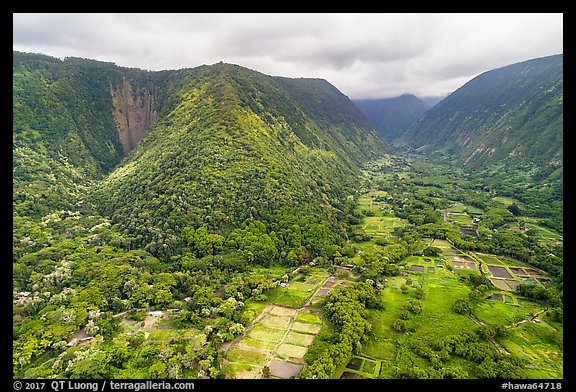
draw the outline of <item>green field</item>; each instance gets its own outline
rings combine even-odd
[[[432,275],[410,274],[406,277],[397,277],[389,278],[388,284],[382,289],[379,297],[385,310],[370,310],[369,320],[373,326],[371,339],[363,344],[360,355],[382,362],[380,375],[385,378],[395,378],[391,370],[399,352],[410,348],[416,340],[421,340],[423,336],[434,338],[440,336],[444,337],[463,330],[474,330],[477,326],[470,318],[455,313],[452,309],[455,299],[467,295],[471,288],[461,283],[457,276],[444,269],[438,269]],[[422,287],[425,292],[422,309],[419,314],[411,313],[408,322],[407,332],[396,332],[392,326],[399,318],[404,309],[404,304],[410,299],[415,299],[415,287]],[[411,278],[413,283],[407,294],[403,294],[400,288],[407,280]]]
[[[250,313],[252,324],[245,333],[228,347],[224,363],[228,370],[228,374],[238,378],[247,378],[252,379],[260,377],[263,367],[275,361],[274,365],[276,369],[280,366],[290,367],[290,363],[301,363],[303,357],[312,343],[315,336],[323,327],[323,321],[313,304],[305,305],[306,300],[325,284],[330,277],[334,282],[331,289],[347,282],[330,275],[325,269],[316,267],[307,271],[305,275],[299,273],[292,275],[287,287],[278,286],[267,292],[268,301],[262,302],[247,302],[246,311]]]
[[[299,312],[297,316],[296,321],[303,322],[301,323],[318,324],[322,324],[322,319],[321,321],[320,317],[315,314],[311,313]]]
[[[501,203],[505,205],[506,207],[511,205],[517,202],[517,201],[511,198],[510,198],[499,196],[495,197],[494,196],[493,200]]]
[[[420,369],[433,369],[433,363],[426,353],[444,342],[468,332],[474,336],[486,327],[502,327],[501,332],[491,340],[479,340],[482,345],[501,355],[512,354],[522,362],[520,376],[524,378],[561,378],[563,374],[562,325],[549,322],[541,304],[518,297],[514,292],[492,287],[479,298],[472,301],[470,315],[457,313],[453,308],[458,299],[468,298],[473,289],[466,278],[472,274],[479,274],[481,268],[491,277],[486,265],[504,267],[512,276],[508,281],[524,282],[528,275],[520,276],[508,267],[520,268],[535,273],[534,268],[518,261],[495,255],[461,251],[445,240],[424,238],[414,250],[412,255],[400,262],[401,276],[389,276],[378,292],[381,309],[369,309],[367,318],[373,327],[359,350],[346,364],[341,364],[332,376],[338,378],[395,378],[412,367]],[[248,362],[260,367],[259,355],[242,351],[251,348],[260,352],[269,351],[275,359],[301,358],[322,326],[322,319],[314,313],[299,312],[293,316],[279,315],[260,319],[229,358],[236,359],[239,366]],[[374,200],[379,196],[385,196],[387,192],[371,191],[360,197],[358,211],[368,212],[361,226],[367,234],[374,238],[391,236],[394,228],[409,224],[406,220],[389,215],[390,205]],[[325,270],[315,268],[309,277],[291,280],[287,288],[277,287],[267,292],[269,303],[298,308],[326,282],[327,274]],[[442,367],[464,378],[475,378],[480,364],[452,353],[442,359]],[[451,222],[461,226],[470,226],[473,215],[482,214],[484,210],[462,203],[456,203],[443,211]],[[363,253],[375,253],[383,247],[371,240],[353,245],[360,252],[349,261],[360,267]],[[537,229],[539,236],[561,240],[562,236],[537,225],[536,219],[526,219],[526,226]],[[427,257],[418,255],[427,246],[442,248],[442,257]],[[506,198],[495,198],[506,206],[516,201]],[[249,310],[255,313],[266,305],[250,305]],[[409,306],[414,303],[421,304],[416,311]],[[320,297],[315,297],[313,304],[322,302]],[[531,320],[540,313],[537,323]],[[402,329],[398,327],[400,320],[404,323]]]
[[[556,325],[552,325],[544,321],[539,323],[525,323],[516,328],[510,328],[504,337],[498,339],[498,342],[510,352],[525,358],[530,362],[523,372],[523,378],[542,379],[559,379],[563,378],[563,349],[562,326]]]
[[[363,227],[367,234],[381,236],[386,237],[392,235],[393,229],[397,227],[402,227],[406,225],[407,221],[403,219],[397,217],[391,216],[370,216],[365,218],[365,223],[364,227]]]
[[[266,354],[253,350],[249,350],[238,348],[234,348],[228,355],[228,359],[232,362],[237,362],[247,364],[245,363],[252,364],[262,366],[266,363]]]
[[[450,207],[444,210],[447,212],[454,213],[464,213],[466,210],[466,205],[462,204],[463,203],[456,202]]]
[[[532,229],[537,231],[537,235],[538,235],[546,239],[563,240],[563,235],[552,229],[538,224],[538,220],[534,218],[523,218],[526,222],[526,229],[528,230]]]
[[[525,232],[530,231],[530,235],[534,235],[539,241],[550,244],[550,245],[561,244],[563,241],[563,234],[556,231],[556,230],[546,227],[539,222],[540,220],[539,218],[527,217],[519,217],[518,220],[524,223],[524,228]],[[519,222],[510,222],[506,225],[512,230],[520,230]]]
[[[481,214],[485,211],[477,207],[469,205],[466,206],[466,211],[468,214],[472,214],[476,215],[477,214]]]
[[[479,208],[474,206],[461,203],[460,202],[456,202],[455,204],[450,207],[444,210],[449,213],[462,213],[477,214],[481,214],[485,211]]]
[[[435,268],[436,264],[443,264],[440,258],[410,256],[403,261],[407,276],[388,277],[388,282],[380,289],[379,298],[384,310],[369,310],[369,320],[373,326],[369,340],[363,343],[361,350],[346,367],[339,367],[336,376],[355,374],[363,378],[395,378],[397,364],[406,361],[425,368],[430,365],[429,360],[418,355],[413,348],[441,339],[445,339],[463,332],[477,333],[481,325],[502,326],[506,329],[491,346],[497,351],[513,353],[528,365],[522,368],[522,376],[528,378],[545,378],[562,377],[562,342],[561,326],[554,327],[544,321],[537,324],[530,322],[511,328],[516,323],[530,318],[543,308],[537,303],[517,298],[513,292],[503,292],[494,288],[472,304],[472,317],[456,313],[453,309],[456,299],[468,297],[472,288],[459,277],[479,272],[472,270],[460,270],[456,268]],[[453,248],[449,242],[435,239],[431,245],[443,248],[447,260],[475,261],[476,267],[481,262],[492,265],[531,268],[524,263],[497,256],[473,253],[467,254]],[[402,333],[394,329],[394,325],[405,312],[404,306],[411,299],[415,299],[416,287],[422,287],[425,293],[420,313],[409,312],[405,329]],[[477,364],[452,354],[443,366],[453,368],[473,378]],[[370,369],[381,368],[377,375],[364,371],[367,357],[374,365]],[[406,294],[402,293],[401,287],[409,279],[412,283]],[[493,293],[501,293],[502,301],[487,298]],[[424,266],[424,271],[412,271],[412,266]],[[365,243],[362,250],[370,252],[372,247]],[[519,279],[513,272],[513,279]]]
[[[455,213],[449,213],[448,216],[448,220],[461,226],[468,226],[472,224],[472,218],[468,215],[464,213],[465,214]]]
[[[301,308],[309,297],[314,293],[314,291],[324,283],[323,279],[325,279],[325,271],[319,270],[314,270],[313,275],[307,278],[307,282],[316,280],[315,284],[300,282],[293,280],[289,282],[288,287],[283,287],[279,286],[269,290],[267,294],[268,301],[274,304],[279,305],[287,306],[295,308]]]
[[[408,356],[414,360],[421,360],[410,351],[413,346],[440,338],[444,339],[464,331],[476,332],[480,327],[472,318],[453,312],[455,299],[465,297],[472,290],[453,274],[445,269],[438,269],[433,275],[425,275],[409,274],[414,280],[415,287],[421,284],[425,292],[422,309],[419,314],[410,314],[406,331],[402,333],[393,330],[392,326],[402,312],[402,305],[410,298],[414,298],[414,288],[410,288],[408,294],[402,294],[399,288],[406,279],[399,277],[389,279],[388,285],[382,289],[380,298],[386,310],[370,310],[370,320],[373,326],[371,339],[363,345],[360,355],[382,362],[380,377],[394,378],[393,367],[399,356]],[[536,361],[535,365],[525,367],[523,371],[526,378],[550,378],[555,375],[562,376],[562,366],[558,359],[562,357],[561,330],[554,331],[552,326],[542,322],[540,324],[526,323],[517,328],[509,328],[502,337],[497,339],[500,346],[528,361]],[[472,308],[472,315],[481,322],[486,324],[507,326],[530,317],[543,308],[540,305],[530,301],[518,300],[514,294],[507,293],[504,302],[488,299],[479,300]],[[473,373],[475,364],[455,357],[449,360],[446,366],[463,367]],[[428,361],[424,360],[420,365],[425,366]],[[341,369],[341,371],[355,371],[348,369]]]
[[[373,190],[360,196],[356,211],[360,212],[364,211],[369,212],[369,216],[364,217],[364,223],[363,228],[367,234],[386,237],[391,235],[394,228],[403,226],[408,223],[406,220],[390,215],[390,205],[384,202],[379,202],[374,199],[377,197],[382,197],[387,195],[386,191]]]

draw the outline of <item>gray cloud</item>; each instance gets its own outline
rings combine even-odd
[[[278,14],[13,14],[13,50],[43,53],[61,58],[74,56],[114,62],[118,65],[153,70],[185,68],[222,61],[238,64],[270,75],[325,78],[352,99],[387,97],[410,93],[420,96],[446,95],[482,72],[516,62],[563,52],[563,14],[396,14]]]

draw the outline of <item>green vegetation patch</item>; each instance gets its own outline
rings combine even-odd
[[[245,307],[244,314],[248,321],[249,322],[253,321],[265,308],[268,304],[265,302],[261,302],[250,300],[249,300],[245,302]]]
[[[518,327],[508,329],[505,334],[497,339],[508,351],[521,357],[527,360],[527,366],[524,367],[522,376],[526,378],[541,378],[545,379],[556,378],[563,378],[563,369],[562,365],[563,357],[563,337],[562,328],[556,329],[544,322],[536,323],[531,322],[522,324]]]
[[[449,213],[448,216],[449,220],[459,225],[463,226],[467,226],[472,224],[472,219],[466,214],[461,214]]]
[[[296,289],[280,287],[275,287],[277,288],[270,289],[267,293],[268,300],[274,304],[287,306],[295,308],[299,308],[303,306],[306,300],[307,300],[311,293],[309,292]]]
[[[449,241],[441,239],[437,239],[435,238],[432,243],[431,246],[442,248],[452,248],[452,244]]]
[[[259,324],[251,329],[248,335],[256,339],[259,339],[271,341],[280,341],[286,331],[283,329],[272,328]]]
[[[455,213],[463,213],[466,211],[466,207],[464,204],[460,203],[455,203],[454,205],[450,207],[445,210],[446,212]]]
[[[309,290],[311,290],[315,288],[319,284],[311,284],[300,282],[295,281],[291,281],[289,284],[289,288],[292,290],[296,290],[301,291],[309,294]]]
[[[279,316],[288,316],[293,317],[299,312],[295,309],[287,308],[279,306],[271,306],[273,307],[269,310],[269,314]]]
[[[380,227],[381,233],[387,236],[392,235],[395,228],[399,227],[403,227],[407,225],[408,221],[404,219],[392,216],[382,216],[381,219],[381,225]]]
[[[497,301],[485,300],[481,300],[472,309],[472,313],[479,321],[492,325],[509,326],[522,320],[529,318],[541,309],[541,306],[529,301],[518,301],[518,306],[512,306],[512,304]]]
[[[256,365],[261,365],[265,364],[267,358],[266,354],[253,350],[248,350],[236,347],[232,349],[228,355],[228,360],[235,362],[248,363]]]
[[[172,340],[181,339],[190,339],[198,335],[200,331],[193,329],[185,329],[169,328],[164,329],[157,329],[151,332],[150,337],[151,340],[158,341]]]
[[[529,230],[533,230],[535,231],[537,236],[543,237],[543,239],[558,240],[563,240],[563,235],[556,231],[552,229],[535,224],[529,223],[526,224],[526,229]]]
[[[272,341],[267,340],[257,339],[251,336],[244,336],[240,342],[239,341],[239,346],[246,346],[245,349],[253,349],[263,351],[261,350],[272,351],[278,342]]]
[[[284,340],[284,342],[289,343],[295,345],[304,346],[308,346],[312,343],[314,339],[314,335],[296,332],[297,331],[290,331],[286,336]]]
[[[451,315],[453,312],[453,306],[456,299],[460,298],[464,298],[470,293],[471,289],[470,287],[462,283],[455,277],[446,278],[442,280],[443,285],[436,282],[428,282],[424,288],[426,294],[423,302],[422,315],[430,314],[439,315]]]
[[[322,326],[317,324],[301,323],[303,322],[295,321],[292,326],[292,330],[294,331],[312,334],[316,334],[317,333],[321,330]]]
[[[493,264],[504,265],[504,263],[497,258],[496,257],[483,254],[476,253],[476,256],[486,263],[487,264]]]
[[[468,205],[466,207],[466,211],[468,214],[472,214],[476,215],[481,214],[485,211],[482,209],[474,206]]]
[[[230,367],[230,372],[232,376],[237,379],[255,379],[260,373],[260,367],[256,366],[246,363],[232,363],[228,366]]]
[[[297,316],[296,321],[303,323],[318,324],[322,325],[323,323],[319,316],[313,313],[299,312]]]
[[[283,343],[278,346],[278,348],[276,352],[277,356],[283,357],[294,358],[303,358],[307,351],[307,347],[303,347],[303,346],[286,343]]]
[[[267,314],[260,320],[260,324],[271,327],[276,328],[283,329],[287,329],[291,321],[291,317],[287,316],[277,316],[269,314]]]
[[[374,338],[376,339],[371,339],[363,344],[362,352],[364,355],[368,355],[374,358],[378,358],[382,360],[393,360],[395,356],[397,347],[396,342],[397,341],[396,337],[392,338],[392,337],[385,339],[381,337]],[[379,336],[384,336],[381,332]]]
[[[517,201],[511,198],[509,198],[501,196],[496,196],[498,197],[493,197],[493,200],[503,204],[507,207],[515,203],[517,203]]]

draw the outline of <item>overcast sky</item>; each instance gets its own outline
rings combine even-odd
[[[152,70],[189,68],[221,61],[241,65],[268,75],[320,78],[326,79],[351,99],[384,98],[410,93],[420,97],[445,96],[482,72],[529,59],[563,53],[563,13],[483,13],[479,14],[433,13],[373,13],[367,14],[345,13],[307,13],[158,14],[153,13],[141,14],[34,14],[13,14],[13,50],[41,53],[61,58],[72,56],[111,62],[121,66]]]

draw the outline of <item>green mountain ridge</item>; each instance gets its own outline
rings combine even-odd
[[[471,80],[429,110],[394,143],[400,146],[408,146],[429,152],[440,151],[449,155],[465,166],[476,170],[488,165],[524,165],[528,163],[540,173],[539,179],[561,170],[563,157],[563,54],[525,61],[485,72]]]
[[[348,98],[323,79],[295,79],[268,76],[236,65],[220,63],[173,71],[148,72],[85,59],[68,58],[63,61],[46,56],[14,52],[14,182],[15,216],[19,219],[39,218],[57,209],[96,211],[108,217],[133,239],[131,246],[142,247],[164,258],[183,245],[181,231],[186,227],[203,228],[225,236],[245,222],[264,221],[274,232],[296,224],[296,231],[309,229],[310,225],[331,222],[330,228],[342,242],[346,237],[346,216],[361,164],[387,150],[388,146]],[[285,249],[303,246],[298,241]]]
[[[161,253],[159,244],[173,251],[181,241],[179,232],[187,226],[206,228],[210,232],[226,235],[241,224],[256,220],[266,222],[274,232],[291,225],[306,225],[325,220],[332,222],[334,232],[345,230],[339,221],[345,219],[346,197],[353,193],[355,175],[361,162],[385,148],[385,144],[367,124],[350,120],[344,112],[339,112],[339,118],[332,118],[325,105],[339,105],[355,115],[353,104],[343,100],[326,81],[296,81],[284,78],[273,78],[235,65],[218,64],[192,69],[169,97],[163,114],[125,162],[106,178],[92,194],[100,212],[126,227],[129,234],[143,240],[135,243],[156,254]],[[318,96],[325,100],[317,105],[305,105]],[[300,246],[296,242],[288,248]]]

